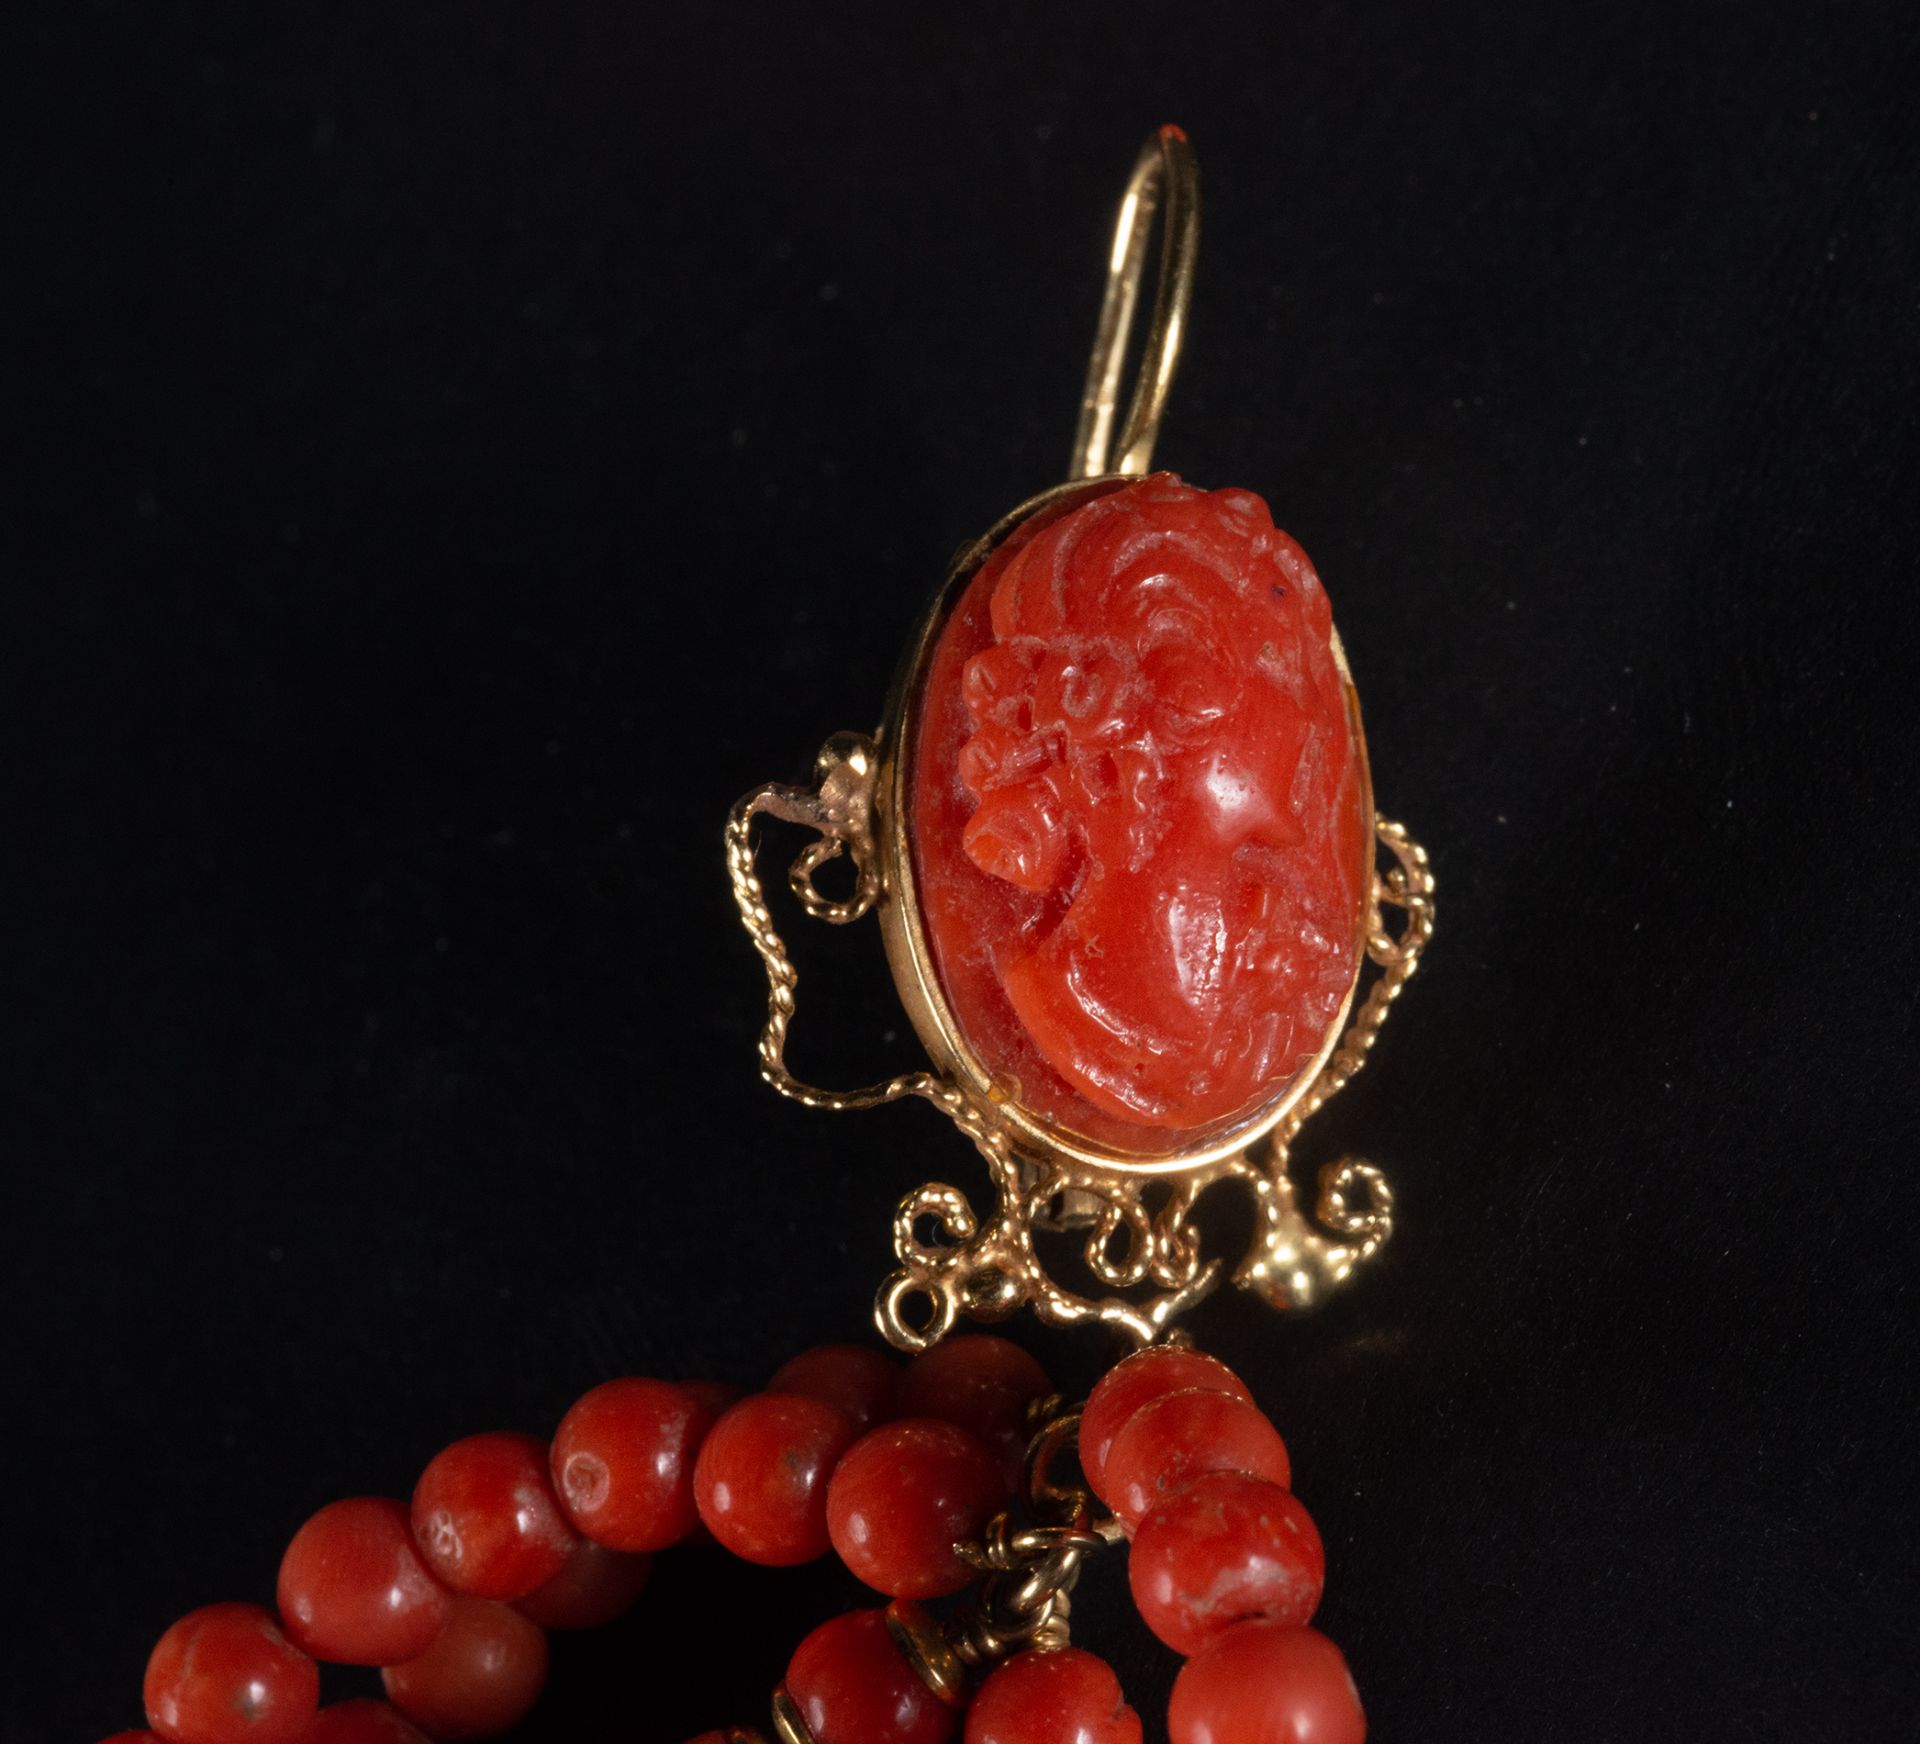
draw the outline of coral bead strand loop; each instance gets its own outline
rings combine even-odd
[[[1184,1656],[1169,1718],[1173,1744],[1360,1744],[1366,1724],[1339,1648],[1309,1625],[1325,1579],[1324,1545],[1290,1484],[1285,1444],[1226,1365],[1186,1348],[1150,1348],[1119,1363],[1080,1406],[1066,1404],[1028,1353],[998,1338],[960,1338],[904,1368],[859,1346],[824,1346],[789,1361],[760,1394],[628,1376],[596,1387],[567,1411],[551,1443],[499,1432],[457,1440],[428,1463],[412,1503],[357,1497],[321,1507],[296,1533],[279,1565],[279,1619],[252,1605],[212,1605],[180,1619],[155,1648],[145,1685],[151,1732],[118,1735],[113,1744],[441,1744],[497,1736],[531,1711],[549,1676],[548,1630],[594,1628],[625,1613],[649,1584],[656,1554],[708,1537],[749,1563],[785,1566],[836,1551],[848,1569],[892,1602],[829,1619],[801,1640],[771,1701],[770,1734],[742,1727],[705,1733],[691,1744],[1141,1744],[1141,1725],[1111,1668],[1068,1641],[1070,1598],[1098,1553],[1126,1545],[1128,1584],[1144,1622]],[[387,1699],[319,1705],[319,1662],[380,1666]],[[970,1589],[946,1623],[913,1602]]]

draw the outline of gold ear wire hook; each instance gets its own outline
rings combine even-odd
[[[1167,124],[1148,139],[1134,167],[1116,221],[1105,288],[1075,438],[1071,478],[1146,474],[1179,358],[1190,307],[1199,236],[1200,206],[1197,160],[1183,130]],[[1152,315],[1115,461],[1108,463],[1127,343],[1137,305],[1154,218],[1165,207],[1159,276]]]

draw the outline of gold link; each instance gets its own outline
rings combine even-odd
[[[1030,1516],[1059,1524],[1082,1524],[1091,1510],[1091,1497],[1084,1487],[1056,1484],[1051,1476],[1054,1464],[1071,1446],[1077,1463],[1078,1432],[1081,1414],[1078,1406],[1067,1407],[1057,1394],[1041,1404],[1049,1407],[1045,1415],[1031,1420],[1031,1433],[1023,1465],[1022,1499]]]
[[[1033,1523],[1022,1525],[1010,1509],[989,1521],[977,1542],[955,1546],[957,1553],[985,1576],[952,1627],[950,1648],[960,1661],[982,1668],[1026,1647],[1061,1647],[1068,1643],[1070,1598],[1085,1559],[1123,1536],[1116,1520],[1092,1518],[1092,1500],[1083,1489],[1055,1484],[1049,1476],[1053,1460],[1074,1443],[1082,1408],[1055,1395],[1028,1410],[1029,1438],[1018,1510]]]

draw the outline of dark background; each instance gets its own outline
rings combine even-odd
[[[1380,1740],[1916,1737],[1913,1307],[1912,486],[1916,463],[1915,31],[1898,8],[1318,4],[1281,8],[73,4],[10,11],[4,31],[4,906],[6,1561],[16,1599],[0,1702],[7,1737],[88,1739],[135,1720],[146,1647],[187,1606],[266,1593],[287,1533],[333,1494],[399,1491],[444,1440],[487,1426],[547,1427],[584,1386],[623,1369],[757,1381],[800,1345],[859,1334],[898,1192],[929,1175],[982,1185],[960,1141],[922,1110],[833,1118],[782,1104],[754,1079],[759,976],[724,889],[718,826],[738,790],[802,770],[827,731],[873,723],[893,659],[951,549],[1063,468],[1114,198],[1146,129],[1179,119],[1200,149],[1208,207],[1192,342],[1158,457],[1198,481],[1259,489],[1327,578],[1365,698],[1381,802],[1432,846],[1442,887],[1439,939],[1369,1072],[1303,1146],[1303,1165],[1360,1146],[1398,1183],[1401,1232],[1337,1306],[1288,1324],[1243,1297],[1208,1304],[1197,1334],[1256,1380],[1330,1545],[1324,1627],[1347,1647]],[[635,1625],[564,1649],[533,1737],[665,1740],[763,1712],[790,1643],[853,1592],[832,1569],[760,1576],[714,1564],[667,1573]],[[871,927],[809,944],[798,1063],[843,1081],[908,1058]],[[1083,1623],[1156,1727],[1175,1662],[1125,1618],[1118,1567],[1088,1576]],[[1107,1354],[1093,1336],[1022,1330],[1066,1382],[1084,1384]]]

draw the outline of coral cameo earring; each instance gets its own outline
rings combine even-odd
[[[1424,854],[1399,827],[1376,818],[1357,696],[1324,590],[1307,556],[1248,489],[1199,489],[1148,465],[1188,316],[1199,223],[1197,168],[1185,135],[1167,127],[1147,142],[1121,209],[1069,480],[1018,506],[960,554],[920,625],[877,734],[830,740],[810,788],[767,785],[742,798],[729,822],[734,894],[770,977],[762,1069],[775,1088],[812,1106],[861,1107],[915,1095],[933,1101],[971,1138],[989,1166],[997,1204],[984,1218],[957,1189],[932,1182],[908,1196],[894,1219],[898,1269],[880,1290],[876,1318],[889,1340],[913,1350],[939,1339],[961,1314],[997,1320],[1025,1302],[1056,1323],[1098,1319],[1148,1341],[1223,1275],[1191,1220],[1202,1193],[1231,1178],[1253,1191],[1257,1233],[1234,1276],[1280,1307],[1307,1304],[1376,1249],[1391,1229],[1391,1199],[1380,1171],[1351,1160],[1327,1166],[1311,1218],[1297,1205],[1286,1163],[1298,1127],[1355,1073],[1432,931],[1432,882]],[[755,869],[754,822],[764,813],[816,831],[789,878],[809,914],[842,924],[877,910],[894,979],[932,1067],[856,1091],[820,1091],[791,1077],[783,1059],[798,984]],[[1156,300],[1126,421],[1113,442],[1123,358],[1156,214],[1164,232]],[[852,895],[830,899],[812,881],[822,864],[845,855],[855,870]],[[1082,1235],[1071,1274],[1048,1234]]]
[[[1324,1166],[1312,1208],[1298,1204],[1288,1162],[1300,1126],[1357,1072],[1432,933],[1432,879],[1405,830],[1376,818],[1355,688],[1315,569],[1250,490],[1197,488],[1149,464],[1187,318],[1198,229],[1197,172],[1184,134],[1162,128],[1139,158],[1120,215],[1069,480],[1023,503],[960,553],[919,626],[877,732],[831,738],[808,786],[761,786],[734,805],[725,838],[734,896],[769,979],[761,1071],[787,1097],[841,1110],[919,1098],[945,1113],[986,1164],[991,1202],[931,1180],[899,1204],[875,1321],[912,1362],[849,1343],[804,1350],[745,1398],[719,1383],[616,1375],[576,1400],[549,1441],[500,1431],[461,1437],[427,1463],[410,1502],[358,1496],[324,1506],[293,1535],[274,1583],[279,1616],[251,1603],[200,1606],[162,1634],[145,1673],[148,1731],[109,1744],[399,1744],[501,1735],[533,1707],[549,1674],[548,1632],[605,1624],[675,1573],[674,1548],[698,1536],[749,1564],[793,1568],[831,1553],[881,1600],[821,1622],[794,1649],[768,1704],[777,1744],[1023,1744],[1143,1736],[1113,1668],[1070,1640],[1071,1600],[1087,1560],[1126,1544],[1126,1585],[1145,1626],[1184,1659],[1166,1715],[1172,1744],[1287,1738],[1362,1744],[1367,1722],[1342,1653],[1315,1627],[1327,1549],[1293,1482],[1287,1444],[1230,1367],[1174,1340],[1176,1316],[1229,1276],[1278,1307],[1307,1305],[1378,1250],[1392,1224],[1380,1171],[1351,1158]],[[896,985],[930,1063],[858,1090],[820,1090],[786,1067],[799,983],[755,864],[763,819],[811,832],[787,878],[804,912],[837,925],[877,915]],[[1000,1321],[1025,1304],[1050,1323],[1105,1326],[1141,1344],[1075,1403],[1026,1349],[1001,1337],[944,1338],[961,1316]],[[1165,239],[1138,381],[1115,439],[1122,361],[1156,215]],[[1209,1252],[1201,1202],[1230,1182],[1252,1196],[1252,1238],[1239,1260]],[[321,1660],[379,1668],[387,1700],[319,1705]],[[759,1730],[704,1731],[692,1744],[766,1744]],[[840,895],[815,881],[836,860]]]

